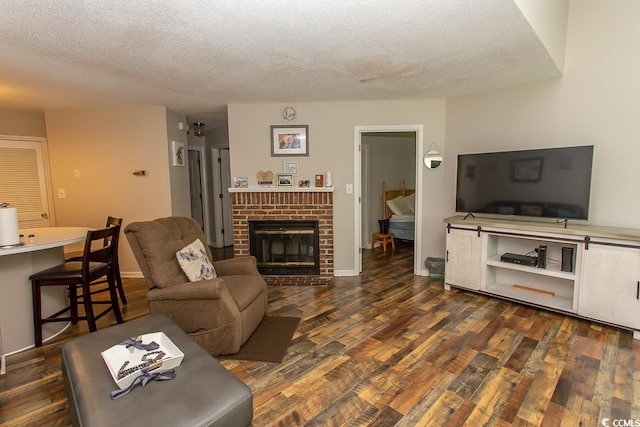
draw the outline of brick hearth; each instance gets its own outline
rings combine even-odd
[[[319,228],[320,264],[320,276],[315,276],[325,280],[313,281],[323,285],[326,279],[333,279],[334,270],[333,255],[333,193],[325,190],[312,191],[313,189],[302,191],[291,190],[285,191],[280,190],[268,191],[264,189],[254,190],[246,189],[234,189],[231,193],[233,208],[234,234],[234,256],[242,256],[249,255],[249,221],[256,220],[317,220]],[[289,276],[295,283],[294,276]],[[287,281],[281,278],[279,282]]]

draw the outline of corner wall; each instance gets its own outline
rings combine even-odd
[[[444,192],[448,214],[454,213],[455,205],[456,155],[462,153],[583,145],[595,145],[591,191],[590,224],[640,228],[637,214],[640,210],[640,200],[637,196],[638,162],[640,155],[640,128],[637,123],[640,109],[640,56],[636,55],[640,31],[637,20],[640,15],[640,2],[633,0],[617,0],[613,3],[594,0],[571,1],[569,11],[565,69],[564,77],[476,95],[447,99],[447,146],[444,164],[446,177]]]
[[[0,109],[0,135],[23,136],[42,137],[46,137],[45,117],[44,112],[40,111],[8,110]]]
[[[56,218],[58,226],[78,226],[103,227],[108,215],[122,217],[124,221],[123,227],[130,222],[152,219],[172,215],[172,199],[170,178],[168,129],[166,108],[159,105],[133,108],[49,110],[45,112]],[[125,237],[121,235],[120,260],[122,275],[138,274],[139,269]],[[146,176],[133,176],[132,169],[142,169],[146,171]],[[61,199],[56,196],[59,188],[65,188],[67,198]],[[79,177],[73,176],[77,168]],[[186,173],[187,167],[181,169]]]

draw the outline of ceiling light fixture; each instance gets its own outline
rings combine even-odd
[[[201,122],[195,122],[193,123],[194,131],[194,135],[200,137],[205,135],[204,128],[205,124]]]

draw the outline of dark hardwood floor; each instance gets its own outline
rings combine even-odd
[[[330,287],[269,287],[269,311],[271,315],[298,316],[302,319],[284,361],[279,364],[226,360],[221,362],[254,391],[254,426],[455,426],[508,425],[531,426],[600,426],[603,419],[640,420],[640,342],[632,339],[631,332],[462,291],[443,291],[442,282],[412,275],[412,245],[400,241],[395,252],[364,251],[364,273],[358,277],[338,277]],[[87,333],[86,326],[78,325],[39,349],[30,350],[8,357],[8,373],[0,379],[0,426],[67,426],[70,421],[60,368],[60,345],[68,339]],[[140,279],[124,279],[129,303],[122,311],[127,320],[147,314],[144,282]],[[114,319],[101,319],[100,328],[108,327]]]

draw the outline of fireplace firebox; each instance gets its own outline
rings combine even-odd
[[[269,220],[267,221],[249,221],[249,238],[250,254],[256,257],[258,269],[264,275],[320,275],[319,248],[319,234],[318,221]]]

